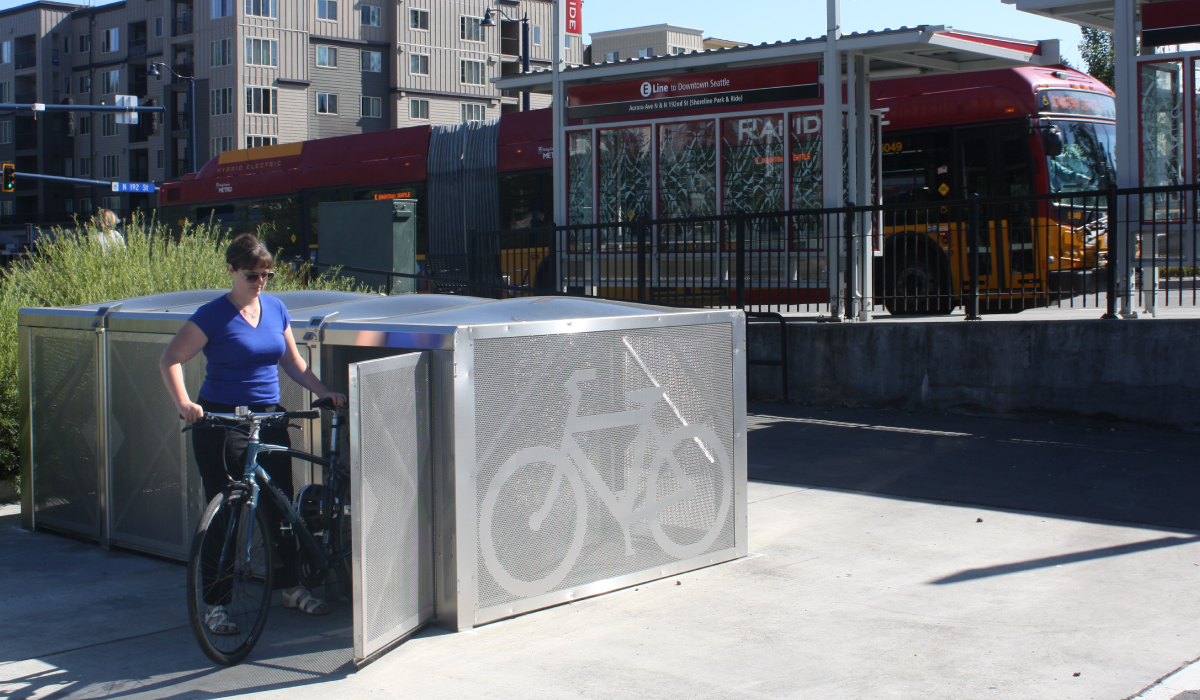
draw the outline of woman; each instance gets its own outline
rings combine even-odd
[[[345,395],[328,391],[299,355],[290,328],[290,317],[282,301],[261,294],[268,280],[274,275],[272,255],[254,235],[246,233],[235,238],[226,250],[227,269],[232,279],[232,291],[199,308],[168,345],[159,363],[163,381],[182,418],[197,423],[206,413],[234,413],[237,406],[247,406],[253,412],[282,411],[277,366],[281,366],[290,378],[320,398],[330,398],[337,407],[346,403]],[[247,435],[217,427],[193,430],[193,447],[208,502],[212,500],[231,480],[243,476]],[[284,605],[315,615],[327,614],[329,607],[299,584],[298,550],[295,540],[275,533],[281,566],[276,566],[276,589],[283,589]],[[226,613],[222,592],[209,592],[205,602],[209,604],[204,622],[214,634],[237,635],[240,630]],[[291,458],[278,454],[262,454],[258,460],[275,485],[292,499]],[[207,360],[206,376],[196,403],[190,400],[184,382],[183,365],[203,349]],[[290,447],[287,427],[262,429],[261,441]],[[269,499],[261,499],[270,522],[282,521],[283,516]]]
[[[102,250],[106,252],[114,248],[123,248],[125,244],[124,238],[117,230],[120,220],[113,211],[106,209],[100,209],[94,217],[94,223],[97,229],[96,235]]]

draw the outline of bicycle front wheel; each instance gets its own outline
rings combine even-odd
[[[714,432],[707,427],[694,425],[679,428],[664,438],[661,454],[654,462],[649,473],[647,498],[657,512],[648,522],[654,539],[666,553],[679,560],[691,558],[707,552],[721,533],[728,517],[732,501],[733,479],[732,466],[721,442]]]
[[[216,496],[205,510],[192,543],[189,560],[187,589],[189,617],[194,634],[203,652],[216,663],[227,666],[237,664],[247,656],[256,644],[265,626],[273,592],[273,554],[268,524],[260,504],[251,519],[249,492],[232,486]],[[210,628],[205,617],[216,606],[223,606],[229,625],[219,635]]]

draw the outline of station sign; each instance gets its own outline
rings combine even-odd
[[[155,192],[155,185],[151,183],[123,182],[111,182],[111,189],[113,192],[132,193],[151,193]]]
[[[582,6],[582,0],[567,0],[566,5],[566,34],[573,34],[582,35],[582,22],[581,18]]]
[[[813,99],[820,97],[818,61],[810,61],[772,66],[658,77],[645,79],[573,87],[568,90],[568,119],[577,119],[614,116],[632,117],[663,111],[695,110],[773,102]]]
[[[1141,5],[1142,25],[1142,43],[1148,46],[1159,46],[1200,42],[1200,4],[1192,0],[1169,0],[1161,2],[1145,3]]]

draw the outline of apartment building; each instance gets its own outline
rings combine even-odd
[[[520,109],[520,96],[495,89],[489,78],[520,72],[521,23],[496,14],[496,27],[481,26],[489,7],[530,23],[530,56],[534,69],[551,65],[552,5],[548,0],[128,0],[92,7],[42,0],[0,12],[0,101],[87,105],[114,104],[117,95],[136,95],[141,103],[166,106],[164,114],[142,114],[137,125],[119,124],[115,114],[85,113],[0,116],[0,157],[17,163],[17,170],[103,180],[163,182],[181,178],[223,151],[423,124],[445,124],[493,117]],[[19,192],[0,196],[0,224],[58,223],[103,207],[125,214],[153,205],[153,195],[115,194],[102,187],[39,183],[18,178]],[[565,38],[568,63],[582,62],[582,36]],[[190,120],[195,110],[197,163],[190,163]],[[533,96],[532,108],[548,106],[547,97]],[[195,105],[188,99],[194,85]]]
[[[740,47],[748,44],[742,42],[703,36],[704,29],[668,24],[658,24],[647,26],[591,33],[588,61],[593,63],[615,62],[621,60],[678,54],[712,49]]]

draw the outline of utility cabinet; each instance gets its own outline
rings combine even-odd
[[[412,199],[395,199],[340,202],[323,202],[318,205],[318,214],[322,229],[318,257],[321,264],[416,275],[417,201]],[[415,278],[407,277],[392,277],[390,287],[387,275],[352,271],[345,271],[344,275],[377,288],[385,288],[389,294],[416,292]]]

